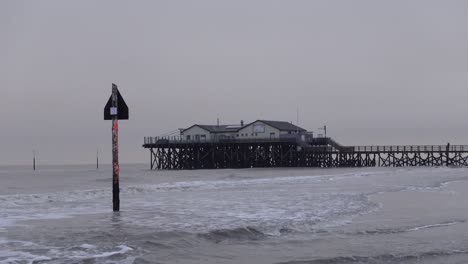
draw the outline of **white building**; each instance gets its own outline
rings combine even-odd
[[[186,129],[181,130],[180,135],[183,140],[206,141],[211,141],[219,139],[242,139],[265,138],[282,138],[294,136],[297,134],[302,134],[308,131],[288,122],[279,121],[258,120],[246,125],[244,125],[242,121],[240,125],[202,125],[196,124]]]

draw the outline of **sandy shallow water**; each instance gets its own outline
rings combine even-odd
[[[0,190],[0,263],[468,263],[468,170],[464,168],[396,168],[336,169],[260,169],[193,171],[150,171],[141,165],[122,166],[121,194],[122,212],[116,213],[111,212],[110,167],[98,171],[82,166],[48,167],[34,173],[23,167],[0,168],[2,183]]]

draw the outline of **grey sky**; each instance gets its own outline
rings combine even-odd
[[[296,120],[296,107],[300,107],[300,125],[315,132],[323,123],[328,125],[330,135],[343,144],[444,144],[449,141],[455,144],[468,144],[468,1],[328,1],[108,1],[15,1],[0,1],[0,122],[0,164],[29,164],[33,147],[38,153],[40,164],[93,163],[97,147],[104,162],[110,162],[110,122],[103,120],[102,109],[110,94],[112,81],[116,83],[130,108],[131,120],[120,122],[121,162],[148,162],[150,156],[141,146],[144,136],[155,135],[195,123],[215,123],[218,116],[223,124],[259,119]]]

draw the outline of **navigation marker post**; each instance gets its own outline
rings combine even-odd
[[[129,120],[129,111],[127,106],[124,100],[118,91],[117,86],[113,82],[112,87],[112,93],[104,109],[104,120],[112,120],[112,154],[113,160],[112,164],[113,170],[112,190],[113,198],[113,211],[116,212],[120,210],[119,185],[119,174],[120,170],[118,156],[118,120]]]
[[[35,172],[36,168],[36,154],[34,149],[33,151],[33,169]]]

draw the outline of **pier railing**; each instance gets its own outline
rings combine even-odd
[[[435,151],[439,152],[443,151],[456,152],[468,152],[468,145],[398,145],[394,146],[353,146],[355,152],[433,152]]]
[[[305,140],[299,136],[293,135],[288,135],[288,137],[274,138],[247,138],[243,139],[239,138],[222,138],[224,137],[205,139],[192,139],[188,140],[180,136],[164,137],[144,137],[144,145],[169,145],[173,144],[177,145],[182,144],[201,144],[234,143],[297,143],[301,146],[307,148],[319,149],[321,146],[325,150],[331,151],[350,152],[414,152],[441,152],[445,151],[454,152],[468,152],[468,145],[405,145],[383,146],[343,146],[329,138],[314,138],[311,140]]]
[[[144,145],[161,144],[199,144],[222,143],[255,143],[270,142],[293,143],[297,143],[297,137],[271,138],[248,138],[244,139],[234,138],[225,138],[203,139],[192,139],[188,140],[180,137],[144,137]]]

